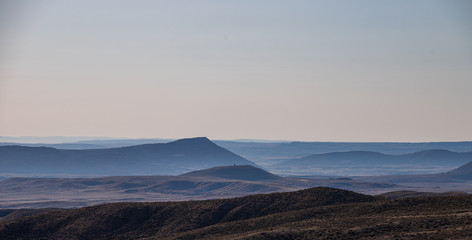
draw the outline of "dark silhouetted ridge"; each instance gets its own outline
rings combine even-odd
[[[448,196],[468,196],[469,194],[465,192],[456,191],[452,192],[434,193],[436,192],[426,192],[406,191],[392,191],[394,192],[389,192],[377,195],[377,196],[392,199],[410,198],[421,197],[429,197]]]
[[[191,172],[181,175],[187,177],[205,177],[229,179],[248,180],[269,180],[280,179],[282,178],[271,173],[256,167],[248,165],[235,165],[231,166],[225,166],[217,167],[201,170]]]
[[[217,224],[254,218],[273,214],[322,206],[347,203],[372,202],[377,198],[344,190],[329,188],[313,188],[294,192],[253,195],[239,198],[201,201],[154,203],[118,203],[102,205],[71,210],[66,210],[44,213],[0,224],[0,239],[132,239],[154,236],[159,238],[166,235],[205,227]]]
[[[393,200],[382,197],[375,197],[332,188],[313,188],[294,192],[253,195],[239,198],[199,201],[139,203],[115,203],[77,209],[56,211],[38,214],[0,223],[0,240],[24,239],[139,239],[143,240],[158,239],[314,239],[471,239],[472,205],[472,195],[409,197]]]

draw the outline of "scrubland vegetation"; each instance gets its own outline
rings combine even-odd
[[[70,210],[53,211],[25,217],[5,222],[0,225],[0,239],[6,239],[468,239],[472,238],[472,195],[421,197],[410,197],[393,200],[382,197],[375,197],[332,188],[313,188],[294,192],[253,195],[240,198],[199,201],[156,203],[115,203]]]

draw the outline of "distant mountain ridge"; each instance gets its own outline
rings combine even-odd
[[[178,174],[199,169],[236,164],[241,165],[255,165],[254,163],[215,144],[205,137],[178,140],[168,143],[145,144],[126,147],[99,149],[75,150],[65,150],[46,147],[0,146],[0,173],[45,174],[110,175],[147,175]]]
[[[246,158],[259,164],[263,162],[274,163],[280,163],[282,159],[290,159],[303,157],[315,154],[319,154],[346,151],[365,151],[378,152],[388,154],[404,154],[434,149],[443,149],[455,152],[467,152],[472,151],[472,141],[456,142],[420,142],[416,143],[400,142],[275,142],[271,143],[249,142],[223,141],[214,141],[219,145],[232,151]]]
[[[404,165],[422,165],[450,167],[456,167],[472,161],[472,152],[459,153],[446,150],[434,149],[411,153],[398,155],[385,154],[377,152],[365,151],[359,151],[337,152],[320,154],[316,154],[304,157],[287,160],[273,166],[281,168],[288,167],[297,167],[301,168],[321,166],[366,166],[371,167],[375,166]]]
[[[245,158],[257,163],[266,162],[280,162],[279,159],[283,159],[296,158],[316,154],[345,151],[370,151],[388,154],[403,154],[433,149],[444,149],[455,152],[465,152],[472,151],[472,141],[452,142],[420,142],[416,143],[400,142],[303,142],[299,141],[289,142],[280,141],[264,142],[256,141],[252,142],[248,141],[228,140],[213,140],[213,142]],[[8,145],[35,146],[40,146],[51,147],[59,149],[93,149],[112,148],[129,146],[152,143],[167,143],[173,141],[172,139],[101,139],[73,141],[73,138],[66,138],[60,139],[62,143],[46,143],[50,138],[38,138],[32,139],[26,138],[9,138],[0,136],[0,146]],[[24,143],[26,140],[30,142],[34,140],[37,143]],[[56,138],[56,142],[60,140]]]

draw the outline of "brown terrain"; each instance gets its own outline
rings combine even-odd
[[[0,223],[0,239],[472,239],[472,195],[462,194],[447,196],[421,196],[390,199],[380,196],[376,197],[333,188],[312,188],[293,192],[254,195],[238,198],[198,201],[139,203],[115,203],[68,210],[55,210],[18,218]]]

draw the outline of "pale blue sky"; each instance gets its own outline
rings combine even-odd
[[[472,140],[472,2],[464,0],[342,1],[196,1],[131,1],[2,0],[0,6],[0,131],[2,136],[89,136],[174,138],[200,136],[222,139],[252,138],[321,141],[439,141]]]

